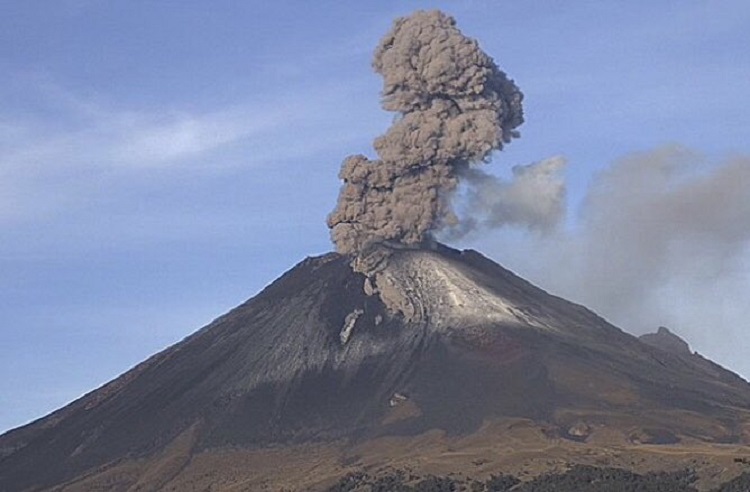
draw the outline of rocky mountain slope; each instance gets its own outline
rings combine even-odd
[[[543,473],[565,464],[609,456],[608,464],[636,467],[635,457],[657,449],[664,467],[672,463],[661,448],[684,446],[682,455],[697,459],[710,453],[736,465],[721,473],[739,475],[742,463],[731,461],[750,440],[750,386],[738,376],[699,356],[652,346],[628,335],[585,308],[546,293],[474,251],[458,251],[438,245],[433,248],[390,251],[388,260],[369,278],[351,270],[348,258],[334,253],[306,259],[253,298],[181,342],[156,355],[94,392],[38,421],[0,436],[0,490],[205,490],[252,490],[319,487],[355,469],[408,464],[424,470],[471,466],[476,473],[489,473],[501,449],[517,460],[534,444],[552,464],[535,466],[533,473]],[[459,457],[450,454],[455,447],[463,450]],[[527,453],[528,462],[542,463]]]

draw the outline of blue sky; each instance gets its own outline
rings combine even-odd
[[[510,167],[562,154],[566,159],[571,215],[567,227],[576,228],[576,211],[596,174],[624,155],[678,143],[714,160],[750,153],[750,56],[750,4],[744,1],[664,1],[498,2],[481,0],[424,2],[182,1],[0,0],[0,232],[0,432],[43,415],[116,376],[153,353],[177,341],[249,297],[306,256],[332,250],[324,220],[336,200],[338,167],[346,154],[371,152],[371,139],[383,132],[393,117],[379,109],[380,80],[370,69],[371,52],[394,18],[420,8],[439,8],[455,16],[464,33],[475,38],[524,91],[526,120],[521,135],[485,169],[504,176]],[[493,257],[525,275],[518,251],[503,257],[493,236],[468,238],[459,245],[493,252]],[[714,352],[719,361],[749,376],[741,348]],[[725,308],[737,310],[749,292],[740,290]]]

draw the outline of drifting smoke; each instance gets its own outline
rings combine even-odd
[[[659,301],[658,290],[665,288],[677,277],[689,276],[707,286],[714,286],[717,279],[736,269],[733,264],[750,242],[750,161],[740,158],[708,170],[701,158],[682,149],[665,148],[654,152],[633,156],[618,163],[599,178],[590,191],[585,211],[585,235],[580,238],[587,257],[580,270],[591,287],[586,296],[593,304],[622,319],[640,307],[658,308],[658,303],[676,301],[663,298]]]
[[[666,147],[651,152],[635,154],[617,162],[596,177],[589,188],[578,223],[572,229],[549,235],[503,236],[503,246],[496,253],[506,264],[525,276],[568,298],[581,302],[618,325],[636,334],[652,331],[659,325],[665,325],[688,340],[693,347],[728,364],[750,378],[750,366],[744,358],[750,347],[747,331],[750,305],[738,301],[750,291],[750,157],[737,157],[716,165],[683,148]]]
[[[373,64],[375,71],[384,77],[382,108],[399,113],[399,117],[386,133],[375,140],[373,145],[380,159],[371,160],[361,155],[350,156],[344,162],[339,176],[344,182],[336,208],[327,219],[338,252],[358,254],[377,243],[422,244],[433,231],[456,222],[449,200],[463,174],[470,175],[469,164],[480,162],[519,134],[515,129],[523,122],[521,93],[516,86],[479,47],[476,41],[466,37],[456,28],[454,19],[438,11],[419,11],[408,17],[397,19],[392,29],[382,40],[376,51]]]
[[[508,182],[477,169],[468,169],[461,174],[462,181],[468,184],[463,202],[464,206],[458,224],[447,229],[441,236],[452,239],[458,239],[472,232],[484,229],[492,229],[505,226],[522,226],[544,233],[550,233],[557,227],[565,216],[566,206],[566,186],[562,174],[566,164],[565,159],[559,156],[528,165],[517,165],[512,168],[513,180]]]

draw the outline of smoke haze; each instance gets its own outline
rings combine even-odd
[[[379,159],[371,160],[362,155],[349,156],[344,162],[339,177],[345,182],[336,207],[328,219],[333,241],[341,253],[361,253],[371,245],[384,242],[417,245],[423,242],[433,231],[456,222],[450,200],[462,174],[469,171],[469,164],[480,162],[519,134],[515,130],[523,121],[520,90],[479,47],[476,41],[465,36],[456,28],[454,19],[438,11],[419,11],[408,17],[396,19],[392,29],[382,40],[375,53],[373,67],[383,78],[382,107],[399,115],[392,126],[373,143]]]
[[[441,238],[458,239],[472,232],[508,226],[522,226],[541,233],[550,233],[557,228],[565,217],[566,209],[566,186],[562,173],[566,165],[565,159],[559,155],[539,162],[526,165],[517,165],[512,168],[512,181],[507,181],[473,168],[462,173],[462,182],[469,184],[459,201],[461,207],[458,223],[441,234]]]
[[[697,154],[680,147],[665,147],[649,152],[634,154],[619,161],[597,176],[590,186],[578,220],[567,229],[546,235],[505,236],[502,248],[491,253],[521,273],[557,293],[590,307],[616,324],[636,334],[652,331],[659,325],[667,325],[694,345],[725,361],[737,356],[739,343],[750,349],[747,334],[750,306],[739,301],[750,289],[750,157],[735,157],[719,164],[710,163]]]

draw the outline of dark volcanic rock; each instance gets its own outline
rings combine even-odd
[[[646,334],[640,336],[639,339],[643,342],[649,345],[672,353],[686,355],[691,355],[690,347],[683,339],[673,333],[665,327],[661,326],[656,333]]]
[[[177,344],[143,362],[119,378],[45,418],[0,436],[0,491],[36,490],[62,483],[125,459],[149,460],[180,436],[189,436],[189,452],[228,447],[248,449],[337,440],[360,442],[380,436],[407,436],[438,428],[453,436],[471,433],[492,418],[521,417],[569,429],[580,419],[567,421],[564,415],[592,412],[601,420],[606,412],[626,418],[635,414],[651,435],[688,435],[701,439],[737,441],[750,403],[750,389],[742,379],[699,357],[685,358],[641,343],[585,308],[550,295],[475,252],[440,247],[436,250],[396,250],[378,279],[378,288],[404,311],[394,316],[378,296],[364,293],[365,277],[352,271],[346,258],[334,253],[304,260],[252,299]],[[409,405],[416,410],[402,419],[383,418],[396,405]],[[718,423],[718,431],[694,428],[701,417]],[[683,422],[663,413],[674,411],[691,412],[691,420]]]
[[[716,492],[745,492],[750,491],[750,472],[746,472],[719,487]]]
[[[466,490],[466,482],[471,482],[470,490],[477,492],[664,492],[697,492],[692,484],[697,478],[688,470],[670,473],[650,473],[642,475],[615,468],[603,468],[578,465],[563,473],[546,474],[525,483],[510,475],[493,476],[485,482],[455,479],[450,477],[415,477],[408,482],[404,473],[399,471],[377,477],[372,477],[364,473],[347,475],[325,492],[393,491],[404,492],[433,492]],[[740,487],[748,482],[739,476],[717,492],[748,490]]]

